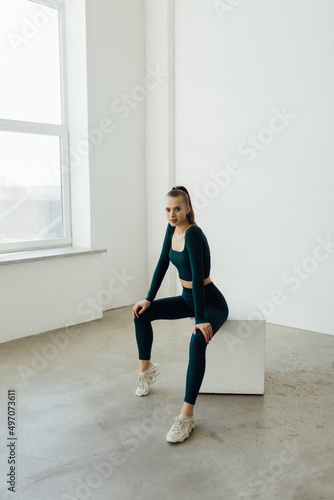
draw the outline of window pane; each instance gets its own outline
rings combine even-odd
[[[44,240],[63,237],[62,202],[61,175],[58,167],[60,163],[60,137],[7,132],[0,132],[0,243],[7,243]]]
[[[25,0],[0,0],[0,53],[1,67],[0,90],[0,118],[25,121],[61,124],[61,119],[60,53],[59,48],[59,27],[58,10]]]

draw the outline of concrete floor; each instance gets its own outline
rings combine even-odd
[[[138,374],[136,345],[130,306],[106,312],[102,320],[1,344],[1,438],[0,497],[22,500],[63,500],[202,499],[245,500],[253,498],[268,500],[332,500],[334,496],[334,411],[333,370],[334,337],[275,325],[267,323],[265,396],[199,395],[195,409],[196,427],[187,441],[174,445],[166,442],[165,436],[181,408],[188,353],[189,323],[187,319],[172,322],[160,321],[154,324],[155,338],[152,360],[160,363],[161,373],[149,396],[141,398],[134,396]],[[17,427],[17,473],[16,494],[6,491],[7,453],[3,453],[7,440],[6,414],[7,408],[7,389],[16,389]]]

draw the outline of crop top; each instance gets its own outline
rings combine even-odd
[[[186,281],[192,281],[192,290],[195,313],[195,324],[208,322],[204,315],[205,301],[204,279],[210,276],[210,251],[207,239],[200,227],[196,225],[190,226],[185,233],[185,243],[184,250],[180,252],[172,249],[172,239],[175,229],[168,223],[160,257],[153,275],[151,285],[146,300],[152,302],[156,295],[171,261],[178,270],[179,278]]]

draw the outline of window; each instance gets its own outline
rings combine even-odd
[[[68,130],[66,108],[64,58],[64,22],[63,1],[51,0],[0,0],[0,56],[2,69],[0,83],[0,252],[4,252],[71,245],[70,224],[69,171],[65,167],[68,163]]]

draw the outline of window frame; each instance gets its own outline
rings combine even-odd
[[[71,221],[70,184],[69,151],[69,129],[68,125],[66,61],[65,38],[65,6],[66,0],[26,0],[28,1],[58,9],[59,29],[60,90],[61,94],[61,124],[31,122],[15,120],[11,120],[0,118],[0,132],[13,132],[52,136],[59,137],[60,155],[60,169],[62,210],[63,238],[49,239],[33,241],[35,240],[11,243],[0,243],[0,254],[12,252],[72,246]]]

